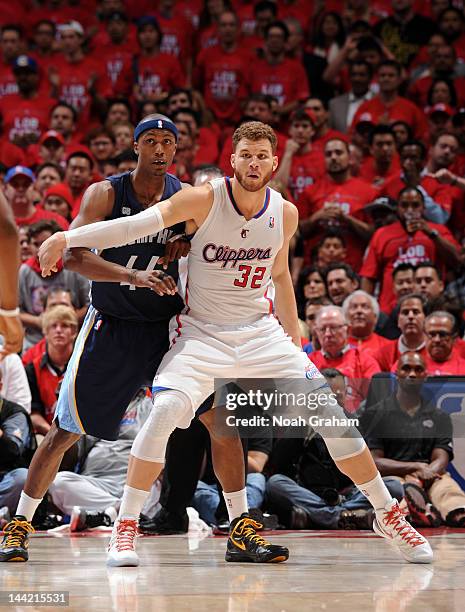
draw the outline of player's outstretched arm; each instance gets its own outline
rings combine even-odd
[[[18,352],[22,349],[23,330],[18,311],[18,272],[20,261],[18,232],[12,212],[2,192],[0,192],[0,316],[0,333],[4,338],[5,342],[0,353],[0,357],[11,352]]]
[[[56,269],[56,263],[61,257],[63,249],[81,247],[102,249],[121,246],[148,235],[157,233],[163,229],[184,221],[193,221],[189,226],[189,231],[193,230],[203,222],[209,211],[213,201],[213,194],[211,186],[207,185],[190,189],[182,190],[170,198],[155,205],[134,216],[106,221],[102,221],[70,230],[66,232],[58,232],[45,241],[41,246],[38,254],[43,276],[47,276]]]
[[[289,202],[285,202],[283,215],[284,233],[284,239],[283,244],[275,259],[272,270],[272,277],[275,288],[275,309],[276,315],[287,334],[291,337],[294,343],[301,348],[297,309],[294,291],[288,262],[289,254],[289,244],[292,237],[297,229],[298,223],[298,213],[296,207]]]

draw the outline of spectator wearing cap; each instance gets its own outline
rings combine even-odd
[[[441,184],[436,178],[428,175],[424,168],[427,157],[426,147],[421,141],[413,140],[405,143],[400,149],[401,170],[397,175],[390,178],[382,187],[382,195],[386,195],[394,199],[398,199],[399,193],[408,186],[417,188],[422,194],[424,202],[424,215],[426,220],[441,224],[445,224],[448,220],[452,211],[453,201],[455,193],[446,185]]]
[[[397,326],[400,331],[400,336],[389,341],[389,343],[377,350],[374,354],[374,356],[379,365],[382,372],[389,372],[395,370],[395,365],[400,356],[406,352],[411,351],[417,352],[424,356],[426,353],[426,336],[424,331],[425,313],[426,302],[420,294],[414,293],[410,293],[400,297],[398,305],[393,311],[392,315],[396,314],[396,318]]]
[[[285,184],[296,202],[305,188],[313,184],[325,174],[325,161],[322,152],[313,148],[312,141],[315,131],[315,118],[309,109],[300,108],[293,113],[290,120],[289,135],[275,178]]]
[[[386,125],[381,124],[370,130],[369,140],[370,144],[370,156],[365,158],[360,169],[359,176],[363,179],[377,188],[381,188],[389,179],[400,172],[400,166],[399,157],[396,150],[395,136],[391,127]]]
[[[191,82],[193,58],[194,56],[194,42],[195,38],[192,20],[189,19],[186,14],[182,12],[176,2],[172,0],[159,0],[158,4],[157,19],[163,32],[163,37],[161,47],[162,52],[175,56],[180,62],[187,77],[188,84]]]
[[[459,247],[449,230],[442,225],[425,221],[425,208],[423,192],[414,187],[405,187],[398,196],[397,213],[399,220],[395,223],[377,230],[371,239],[366,252],[360,274],[362,278],[362,288],[373,295],[376,282],[380,280],[380,290],[379,301],[381,309],[384,313],[389,313],[395,305],[395,297],[392,286],[392,270],[401,263],[410,263],[415,266],[422,261],[427,260],[437,262],[442,266],[447,265],[453,268],[459,265]]]
[[[20,316],[25,328],[25,344],[24,348],[28,348],[40,340],[42,336],[42,315],[44,308],[43,298],[51,286],[59,286],[70,291],[76,308],[79,321],[83,321],[89,302],[89,281],[77,273],[64,269],[60,261],[57,272],[46,278],[42,277],[40,266],[37,256],[22,264],[19,273],[19,298]],[[29,233],[36,249],[49,237],[61,229],[59,225],[53,220],[42,220],[30,227]]]
[[[171,89],[183,87],[187,84],[179,61],[173,56],[160,51],[163,33],[155,17],[151,16],[145,16],[140,18],[137,24],[137,38],[139,49],[133,61],[131,73],[121,74],[114,88],[116,94],[127,91],[129,87],[136,102],[141,102],[147,100],[157,103],[165,99]]]
[[[395,222],[397,221],[396,208],[396,201],[386,196],[380,196],[373,201],[367,204],[364,208],[365,212],[367,215],[371,225],[373,226],[375,230]]]
[[[86,139],[86,143],[90,150],[97,166],[97,171],[104,176],[104,167],[108,160],[112,158],[115,152],[115,138],[113,132],[103,127],[96,127],[88,132]]]
[[[299,60],[286,57],[286,44],[289,37],[289,30],[283,21],[275,21],[267,25],[264,32],[265,42],[263,57],[253,61],[254,74],[251,83],[253,93],[261,93],[270,95],[276,98],[278,103],[275,109],[280,118],[284,119],[309,97],[309,89],[307,76],[302,64]]]
[[[320,371],[324,368],[337,368],[347,379],[347,399],[345,408],[350,412],[354,412],[365,397],[369,382],[372,376],[380,371],[377,363],[369,353],[350,346],[348,339],[348,324],[342,308],[333,305],[322,307],[317,314],[315,322],[315,330],[322,350],[314,351],[308,356]]]
[[[31,418],[35,432],[44,435],[49,431],[54,415],[57,397],[56,393],[58,386],[62,379],[72,353],[78,329],[78,319],[73,308],[60,305],[44,312],[42,319],[42,330],[45,340],[45,347],[42,353],[38,354],[26,367],[26,372],[32,397],[31,408]]]
[[[0,40],[1,61],[0,64],[0,97],[7,95],[19,93],[16,79],[12,69],[12,64],[16,58],[20,55],[25,43],[22,29],[19,25],[11,24],[6,24],[1,27]]]
[[[373,76],[371,67],[366,61],[356,60],[349,64],[348,75],[349,73],[350,89],[347,93],[332,98],[329,102],[330,117],[329,121],[332,128],[341,132],[346,133],[351,124],[355,114],[362,103],[372,98],[373,94],[369,87]]]
[[[458,101],[459,106],[465,103],[465,83],[463,63],[458,63],[456,53],[454,47],[448,44],[441,44],[435,51],[431,59],[431,63],[429,69],[418,79],[413,82],[409,89],[409,94],[412,100],[420,107],[430,106],[437,102],[445,100],[434,100],[428,99],[431,88],[434,83],[439,80],[445,81],[453,84],[457,99],[446,102],[452,106],[456,106]]]
[[[25,55],[18,55],[13,64],[13,70],[18,86],[18,93],[8,95],[1,98],[0,103],[0,112],[4,137],[15,144],[24,148],[30,144],[37,142],[42,131],[46,130],[50,111],[54,104],[53,100],[47,96],[43,90],[39,91],[39,70],[35,60]]]
[[[329,116],[329,107],[326,101],[320,98],[311,95],[305,102],[304,106],[313,113],[315,133],[313,140],[313,145],[316,150],[320,150],[323,152],[328,141],[334,138],[339,138],[345,141],[346,137],[342,133],[330,127]]]
[[[64,161],[65,151],[65,142],[63,136],[55,130],[48,130],[42,134],[39,140],[38,162],[41,164],[49,162],[59,165]]]
[[[253,58],[248,48],[241,47],[239,40],[240,31],[238,17],[234,12],[227,10],[218,17],[218,44],[204,49],[198,54],[193,73],[193,84],[203,94],[207,107],[211,109],[220,125],[235,124],[241,117],[241,105],[250,93],[251,87],[251,73],[250,68]]]
[[[440,102],[424,109],[428,120],[429,139],[431,141],[439,136],[445,131],[451,129],[451,119],[454,113],[452,107],[445,103]]]
[[[310,252],[316,245],[322,232],[329,228],[338,229],[343,233],[346,242],[347,254],[346,260],[355,270],[359,269],[362,259],[364,249],[370,238],[372,230],[364,211],[365,205],[374,200],[378,194],[377,190],[360,178],[351,177],[349,163],[350,159],[348,143],[344,140],[334,138],[328,141],[324,150],[326,170],[326,174],[312,185],[304,189],[297,203],[301,220],[301,231],[303,238],[307,240],[306,247]]]
[[[349,326],[349,336],[348,341],[351,346],[370,353],[372,356],[378,350],[384,346],[388,345],[390,341],[374,332],[380,313],[379,304],[374,297],[362,290],[356,290],[347,297],[343,302],[342,307],[344,314]]]
[[[65,183],[58,183],[53,185],[45,192],[42,206],[44,210],[53,212],[60,215],[69,222],[72,220],[71,213],[73,205],[73,197],[69,188]]]
[[[368,113],[372,115],[374,124],[384,123],[389,124],[397,120],[402,120],[407,122],[411,127],[415,136],[422,139],[427,129],[427,123],[423,112],[409,100],[403,97],[399,96],[399,89],[401,82],[401,65],[392,60],[386,60],[381,63],[378,69],[379,94],[372,99],[363,103],[359,108],[354,118],[352,125],[352,130],[357,123],[360,116],[364,113]]]
[[[52,87],[53,96],[61,101],[65,101],[74,108],[79,115],[80,125],[85,127],[88,123],[92,103],[98,108],[105,108],[105,98],[111,96],[112,91],[109,83],[106,79],[100,62],[89,56],[84,54],[83,48],[84,42],[84,31],[82,25],[76,21],[70,21],[59,26],[58,31],[60,40],[61,54],[49,71],[49,77]]]
[[[81,146],[69,154],[66,161],[65,178],[64,182],[69,188],[73,197],[73,201],[72,216],[73,218],[78,214],[83,194],[91,182],[93,177],[94,161],[90,150],[85,147]]]
[[[28,168],[24,166],[15,166],[8,171],[4,179],[4,194],[13,211],[15,217],[16,225],[21,226],[30,225],[44,219],[51,219],[58,223],[61,229],[68,229],[69,225],[62,217],[51,212],[45,211],[39,206],[35,205],[33,199],[33,191],[31,188],[36,178],[33,172]]]

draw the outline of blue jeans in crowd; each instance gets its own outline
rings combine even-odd
[[[279,507],[299,506],[305,509],[315,526],[324,529],[337,529],[340,516],[343,510],[368,509],[372,507],[364,495],[359,491],[357,487],[353,486],[340,504],[331,506],[317,494],[299,485],[289,477],[279,474],[275,474],[268,480],[266,488],[267,500],[274,510]],[[383,478],[385,484],[391,495],[399,501],[403,498],[403,484],[396,479],[392,478]]]
[[[192,506],[198,511],[200,518],[208,524],[216,524],[217,520],[215,516],[215,512],[220,501],[220,496],[216,484],[207,484],[199,480],[196,490],[192,499]],[[266,481],[263,473],[248,473],[246,481],[247,500],[249,508],[260,508],[263,502],[266,486]]]
[[[17,468],[5,474],[0,480],[0,507],[7,506],[12,516],[16,511],[17,505],[26,480],[28,470],[25,468]]]

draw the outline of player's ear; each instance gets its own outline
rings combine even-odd
[[[136,155],[139,155],[138,147],[138,143],[139,142],[135,141],[134,140],[133,149]]]
[[[231,154],[230,161],[232,168],[235,169],[235,154],[233,154],[235,153]]]
[[[278,158],[275,154],[275,156],[273,156],[273,164],[272,166],[273,172],[276,171],[277,168],[279,164]]]

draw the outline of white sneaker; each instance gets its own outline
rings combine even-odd
[[[114,524],[112,534],[108,548],[107,559],[107,565],[112,567],[129,566],[139,566],[139,559],[135,549],[135,540],[138,535],[138,525],[137,520],[129,519],[118,519]]]
[[[383,513],[377,513],[373,525],[373,530],[380,536],[389,540],[396,545],[403,556],[406,560],[412,563],[431,563],[433,559],[433,553],[428,541],[411,526],[400,509],[398,501],[394,499],[386,505]]]

